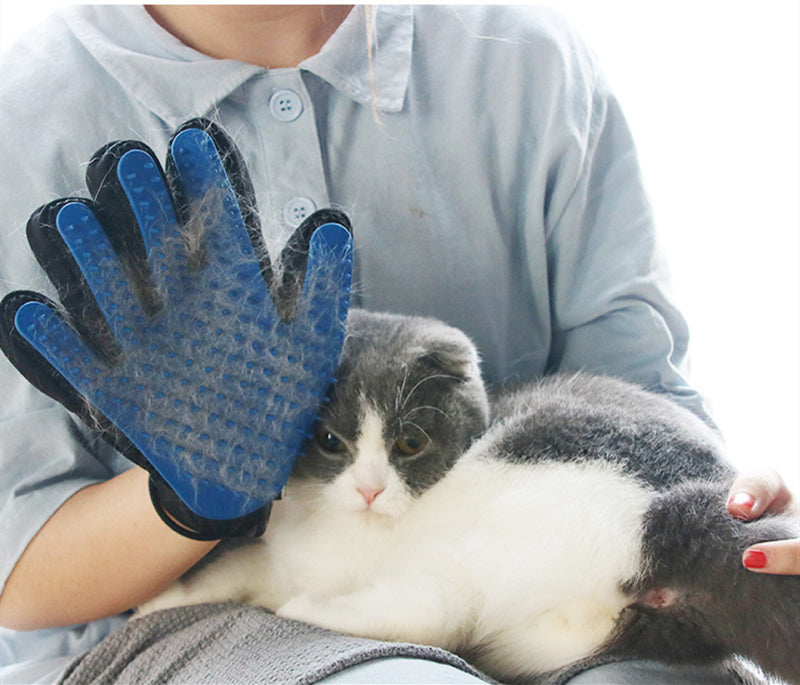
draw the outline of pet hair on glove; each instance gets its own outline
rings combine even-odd
[[[128,458],[150,471],[153,503],[166,522],[187,536],[203,538],[261,534],[272,499],[278,496],[307,439],[332,382],[344,338],[352,271],[352,241],[348,217],[335,210],[321,210],[307,219],[290,238],[275,271],[264,248],[248,175],[238,150],[220,128],[202,119],[185,123],[171,139],[165,172],[150,149],[136,140],[108,144],[94,155],[86,175],[92,199],[68,198],[49,203],[32,214],[27,231],[32,250],[58,290],[61,307],[36,292],[10,292],[0,308],[0,344],[8,357],[31,383],[86,420]]]

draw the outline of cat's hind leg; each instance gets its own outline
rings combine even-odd
[[[768,673],[800,684],[800,577],[751,573],[742,565],[742,554],[750,546],[759,542],[796,536],[800,527],[800,521],[790,515],[766,515],[757,520],[745,522],[734,519],[725,510],[726,484],[686,483],[656,497],[645,518],[644,549],[648,572],[637,603],[631,606],[629,626],[613,638],[609,648],[613,652],[655,659],[697,662],[719,659],[735,653],[752,660]]]

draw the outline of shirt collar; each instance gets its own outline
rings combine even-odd
[[[265,72],[263,68],[232,60],[213,59],[185,45],[157,24],[142,6],[102,5],[74,6],[67,15],[67,21],[74,34],[101,65],[128,92],[173,127],[190,118],[207,115],[224,99],[251,77]],[[402,110],[410,73],[413,30],[413,8],[406,6],[357,6],[348,16],[319,52],[299,65],[300,69],[312,72],[355,101],[389,112]]]
[[[318,54],[298,65],[322,78],[357,102],[388,112],[397,112],[402,109],[409,80],[413,37],[413,8],[409,6],[390,5],[372,6],[359,5],[352,11]]]

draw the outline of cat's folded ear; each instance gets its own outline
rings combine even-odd
[[[431,342],[424,352],[416,359],[416,365],[426,369],[430,372],[452,377],[452,379],[461,382],[465,382],[479,376],[479,359],[474,347],[468,339],[459,331],[452,329],[452,338],[442,338]]]

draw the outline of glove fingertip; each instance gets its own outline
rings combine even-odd
[[[310,242],[311,246],[324,249],[332,250],[345,248],[343,249],[352,249],[352,235],[350,231],[339,223],[334,223],[330,222],[324,224],[317,228],[312,237]]]
[[[198,198],[213,184],[216,175],[222,173],[217,170],[217,158],[218,152],[210,135],[204,130],[197,128],[187,128],[178,133],[170,143],[170,155],[176,166],[182,182],[182,189],[188,195],[187,199],[191,201]]]
[[[0,303],[0,346],[8,359],[17,369],[34,387],[62,404],[70,411],[80,413],[85,407],[79,394],[40,351],[28,340],[35,335],[24,336],[22,329],[35,328],[38,324],[34,322],[43,315],[61,318],[56,312],[57,305],[40,294],[30,291],[14,291],[6,296]]]
[[[332,286],[349,293],[352,279],[353,259],[353,244],[352,235],[349,230],[339,224],[330,223],[320,226],[314,233],[310,242],[308,263],[306,275],[306,286],[310,281],[316,282],[315,289],[327,289]]]
[[[33,343],[37,335],[40,330],[45,318],[55,315],[53,311],[48,306],[41,302],[37,301],[28,301],[21,305],[16,311],[14,318],[14,326],[27,341]]]

